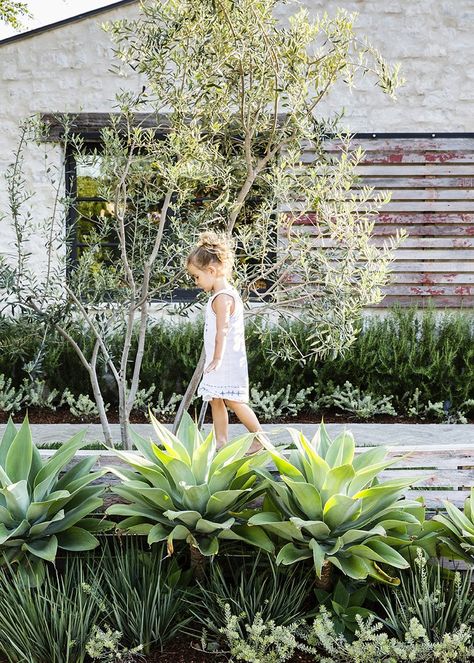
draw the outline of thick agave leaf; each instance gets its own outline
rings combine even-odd
[[[447,512],[449,518],[459,531],[462,536],[474,536],[474,522],[471,522],[462,511],[448,501],[445,500],[443,503]]]
[[[331,532],[327,524],[320,520],[314,521],[307,521],[294,517],[289,520],[296,525],[298,529],[303,530],[303,533],[308,535],[318,540],[325,540],[329,538]]]
[[[58,545],[63,549],[71,551],[85,551],[94,549],[100,544],[96,537],[92,535],[89,531],[80,527],[71,527],[66,531],[60,532],[58,535]]]
[[[324,459],[329,448],[331,444],[331,440],[327,432],[327,429],[322,421],[311,441],[311,445],[320,456]]]
[[[373,481],[380,472],[400,461],[399,457],[391,460],[364,467],[357,471],[348,488],[347,493],[352,496],[364,489],[370,487]]]
[[[182,504],[185,509],[196,509],[202,514],[204,514],[206,509],[207,504],[210,498],[210,492],[208,484],[202,484],[198,486],[189,486],[183,485]]]
[[[192,457],[195,449],[202,439],[196,423],[192,419],[187,411],[185,411],[178,428],[177,437],[185,447],[190,457]],[[212,429],[210,435],[213,432]]]
[[[472,522],[474,523],[474,487],[471,487],[471,492],[469,497],[465,499],[464,512],[465,516]]]
[[[33,539],[36,538],[44,537],[48,529],[53,522],[59,521],[63,519],[65,514],[64,510],[60,510],[59,512],[54,515],[51,519],[36,523],[36,524],[30,527],[29,532],[29,537]]]
[[[364,544],[357,544],[346,548],[346,552],[354,556],[375,561],[376,562],[383,563],[398,568],[407,568],[409,565],[403,557],[383,541],[374,539],[375,540],[366,540]]]
[[[362,500],[349,497],[345,495],[337,494],[330,497],[325,504],[323,512],[323,521],[333,530],[337,528],[341,529],[341,523],[355,522],[362,510]]]
[[[202,537],[194,541],[193,545],[200,551],[203,556],[212,556],[217,554],[219,550],[219,542],[217,536],[211,536],[209,537]]]
[[[403,536],[409,541],[407,528],[419,527],[418,510],[423,509],[418,502],[400,499],[413,480],[403,479],[378,483],[377,479],[380,472],[398,459],[386,461],[386,449],[372,449],[357,457],[354,456],[355,444],[352,434],[346,431],[331,442],[323,425],[310,443],[297,430],[290,431],[297,450],[291,453],[291,463],[272,452],[272,457],[280,473],[282,482],[266,477],[270,490],[264,501],[265,512],[250,517],[249,524],[259,526],[272,535],[290,541],[280,550],[279,562],[290,563],[312,557],[316,572],[319,576],[326,560],[336,565],[344,573],[354,578],[362,579],[370,575],[382,581],[397,584],[397,580],[382,571],[377,565],[383,563],[404,569],[407,563],[401,554],[385,541],[388,533],[393,530],[395,536]],[[294,534],[299,531],[300,539]]]
[[[68,442],[64,443],[42,467],[36,476],[34,482],[34,501],[41,501],[50,490],[57,479],[62,469],[71,461],[75,454],[84,444],[85,431],[82,431],[71,438]]]
[[[383,446],[377,446],[360,453],[354,457],[352,464],[356,473],[362,472],[367,468],[375,466],[384,461],[389,450]]]
[[[305,437],[302,432],[295,430],[297,429],[288,428],[297,448],[297,453],[291,453],[290,458],[292,463],[304,476],[306,481],[314,484],[319,491],[323,485],[330,468],[327,462],[318,454],[316,450],[308,441]],[[287,473],[278,468],[283,474]],[[300,458],[296,461],[298,454]]]
[[[155,455],[150,444],[150,440],[148,440],[139,435],[134,429],[130,427],[129,432],[130,436],[138,451],[146,458],[153,463],[155,462]]]
[[[54,562],[57,553],[58,541],[55,536],[48,536],[48,537],[41,539],[24,543],[24,548],[33,555],[49,562]]]
[[[326,461],[332,469],[341,465],[351,464],[353,460],[355,451],[355,442],[352,433],[349,431],[343,431],[334,439],[326,453],[325,458]]]
[[[33,451],[32,449],[33,445],[31,435],[31,431],[29,426],[27,417],[26,416],[20,429],[11,443],[6,457],[4,470],[12,483],[23,481],[27,482],[29,477],[31,467]]]
[[[53,523],[49,529],[49,533],[53,533],[62,532],[79,523],[81,519],[98,509],[103,504],[103,500],[99,497],[92,497],[87,499],[80,505],[71,510],[66,512],[65,517],[57,523]]]
[[[59,491],[55,491],[49,495],[47,499],[41,502],[33,502],[29,504],[26,514],[26,517],[30,523],[43,519],[52,513],[57,512],[63,507],[71,497],[71,494],[67,491],[61,490]]]
[[[299,541],[303,543],[307,540],[299,527],[295,524],[294,520],[282,521],[284,520],[275,520],[275,514],[261,513],[253,516],[249,519],[248,523],[251,527],[255,526],[259,526],[263,527],[265,531],[276,537],[289,541]]]
[[[11,526],[13,525],[15,521],[13,519],[11,514],[5,506],[0,506],[0,524],[3,524],[7,526]]]
[[[211,494],[230,488],[233,481],[242,467],[247,466],[248,462],[246,458],[241,458],[232,461],[225,465],[215,470],[210,477],[208,484],[209,488]]]
[[[288,543],[282,547],[277,556],[276,560],[276,564],[290,565],[292,564],[312,557],[312,551],[307,547],[301,548],[292,543]]]
[[[189,467],[191,464],[191,457],[186,448],[181,442],[177,436],[176,436],[164,426],[150,413],[150,420],[156,433],[161,445],[165,447],[167,453],[171,457],[181,461]]]
[[[317,489],[311,484],[304,482],[293,481],[284,476],[283,475],[282,479],[290,489],[306,517],[310,520],[319,520],[322,516],[322,504],[321,497]]]
[[[78,461],[75,465],[62,475],[55,485],[55,490],[68,489],[71,493],[71,484],[78,479],[88,475],[98,460],[99,456],[97,455],[92,455]],[[108,470],[102,470],[101,474],[95,473],[95,479],[106,474]]]
[[[222,531],[219,535],[219,539],[234,540],[242,541],[265,551],[273,554],[275,547],[273,543],[262,528],[255,526],[249,526],[245,524],[240,525],[234,525],[231,529]]]
[[[218,491],[211,495],[206,505],[204,514],[208,517],[217,517],[227,512],[234,507],[238,499],[243,495],[248,495],[249,491],[247,490],[225,490],[221,491]]]
[[[191,528],[195,528],[196,524],[201,518],[201,513],[198,511],[194,511],[190,510],[186,511],[180,511],[167,510],[163,514],[168,520],[173,521],[178,521],[182,522],[185,526]]]
[[[197,484],[207,482],[209,478],[211,462],[215,454],[216,446],[214,435],[210,433],[204,442],[195,448],[192,458],[191,469]]]
[[[6,464],[6,458],[10,447],[17,434],[17,430],[10,415],[5,431],[0,442],[0,465],[3,469]]]
[[[122,486],[114,486],[114,493],[127,500],[153,508],[159,507],[166,510],[174,506],[170,496],[164,491],[158,488],[144,487],[138,489],[126,485]]]
[[[231,517],[221,523],[216,522],[207,520],[202,518],[197,521],[195,525],[196,531],[203,534],[214,534],[220,530],[229,530],[235,522],[235,518]]]
[[[170,527],[160,523],[158,523],[153,526],[149,532],[148,537],[148,544],[151,545],[154,543],[162,541],[167,539],[170,533]]]
[[[29,524],[27,520],[22,520],[15,528],[9,529],[4,525],[0,523],[0,545],[5,544],[8,540],[12,540],[16,538],[16,537],[20,537],[27,532],[29,528]]]
[[[245,434],[230,443],[223,446],[216,454],[211,463],[209,475],[211,478],[217,470],[237,460],[243,458],[248,451],[253,441],[254,434]]]
[[[326,551],[314,538],[310,540],[309,545],[313,558],[313,562],[316,574],[318,578],[321,578],[322,569],[326,556]]]
[[[346,464],[334,467],[327,473],[321,492],[321,498],[323,505],[333,494],[347,494],[349,485],[354,478],[355,474],[353,467],[349,464]]]

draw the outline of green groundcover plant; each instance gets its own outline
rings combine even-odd
[[[241,513],[247,505],[264,491],[264,484],[258,479],[255,469],[268,461],[268,454],[262,453],[245,456],[253,441],[254,434],[246,434],[217,451],[213,430],[205,439],[188,414],[183,420],[176,437],[151,415],[151,420],[158,438],[160,446],[133,433],[131,438],[142,455],[130,452],[115,451],[118,457],[132,467],[132,471],[111,467],[110,470],[122,480],[122,485],[112,487],[114,493],[127,500],[130,504],[116,504],[108,508],[107,514],[127,517],[118,524],[120,528],[131,532],[147,535],[149,544],[166,540],[169,552],[173,552],[175,541],[186,541],[194,552],[198,551],[203,557],[218,553],[220,540],[244,541],[269,552],[273,552],[273,543],[260,527],[248,527]]]
[[[399,552],[384,539],[393,531],[401,540],[409,525],[421,525],[415,514],[420,503],[403,499],[404,492],[413,481],[410,477],[379,482],[378,476],[384,469],[395,463],[397,459],[386,460],[387,450],[383,447],[377,447],[355,456],[355,443],[351,432],[345,431],[331,441],[323,423],[311,441],[295,429],[290,429],[296,449],[291,452],[288,460],[274,448],[269,448],[270,455],[278,469],[280,480],[273,478],[265,469],[256,469],[269,482],[263,505],[263,511],[250,517],[249,525],[263,528],[268,534],[286,542],[278,551],[277,562],[287,565],[312,558],[317,577],[321,578],[323,569],[328,563],[336,567],[344,574],[356,580],[372,577],[380,581],[398,584],[398,580],[385,571],[382,566],[405,568],[410,565]]]
[[[76,463],[61,475],[61,473],[84,443],[85,432],[79,433],[66,442],[47,460],[43,461],[32,439],[29,423],[26,416],[19,431],[10,418],[0,443],[0,553],[2,562],[18,566],[19,571],[27,575],[31,582],[39,582],[44,574],[44,562],[54,562],[59,549],[78,552],[90,550],[98,546],[99,542],[94,533],[110,528],[114,524],[89,516],[103,504],[102,495],[105,487],[89,485],[105,474],[107,470],[91,471],[99,456],[90,456]]]

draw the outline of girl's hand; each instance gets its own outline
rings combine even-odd
[[[221,365],[223,360],[219,359],[213,359],[209,364],[204,371],[204,373],[208,373],[218,369]]]

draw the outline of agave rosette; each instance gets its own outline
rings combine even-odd
[[[363,579],[370,576],[384,582],[398,584],[398,579],[390,576],[379,564],[405,569],[409,564],[388,540],[391,533],[400,545],[407,543],[407,527],[420,525],[418,514],[420,503],[402,499],[404,492],[413,480],[405,478],[380,482],[377,475],[399,459],[387,460],[387,449],[380,447],[372,448],[356,456],[354,437],[346,430],[331,441],[322,423],[311,442],[296,429],[288,429],[296,446],[287,459],[275,449],[268,449],[282,480],[276,480],[264,470],[257,470],[270,481],[262,512],[251,517],[248,524],[264,528],[267,533],[288,542],[278,551],[277,563],[290,564],[312,557],[317,577],[321,577],[323,565],[328,562],[353,579]]]
[[[463,512],[446,499],[443,503],[447,513],[434,515],[433,520],[440,524],[439,540],[444,546],[442,549],[443,554],[452,555],[456,558],[466,561],[470,564],[474,564],[474,487],[471,487],[470,495],[466,498]]]
[[[94,549],[99,543],[93,533],[106,529],[113,524],[88,516],[104,504],[101,498],[104,488],[100,486],[89,486],[92,482],[105,474],[106,470],[91,472],[93,465],[97,462],[98,456],[91,456],[79,461],[60,476],[64,469],[84,443],[85,432],[79,433],[66,442],[48,459],[44,462],[32,440],[27,416],[18,431],[10,418],[0,444],[0,551],[4,563],[18,563],[23,571],[38,582],[44,574],[44,562],[54,562],[58,550],[83,551]]]
[[[220,540],[240,540],[272,552],[273,544],[261,528],[249,527],[243,519],[243,509],[248,516],[247,505],[264,491],[264,484],[254,471],[268,461],[268,454],[262,453],[246,456],[253,439],[253,434],[243,435],[217,451],[213,431],[205,438],[190,417],[186,413],[175,436],[151,415],[151,420],[158,439],[158,444],[143,438],[132,430],[132,438],[139,453],[114,451],[133,470],[111,467],[110,471],[120,478],[122,483],[112,488],[113,492],[130,503],[111,505],[106,512],[111,515],[127,516],[119,524],[119,528],[132,532],[147,535],[149,544],[167,540],[169,553],[173,551],[174,541],[183,540],[206,556],[218,553]]]

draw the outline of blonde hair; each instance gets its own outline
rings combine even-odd
[[[198,269],[203,269],[211,264],[221,264],[225,269],[228,276],[230,276],[232,272],[234,261],[234,251],[232,241],[226,234],[207,231],[200,234],[195,246],[187,257],[187,266],[191,263],[195,265]]]

